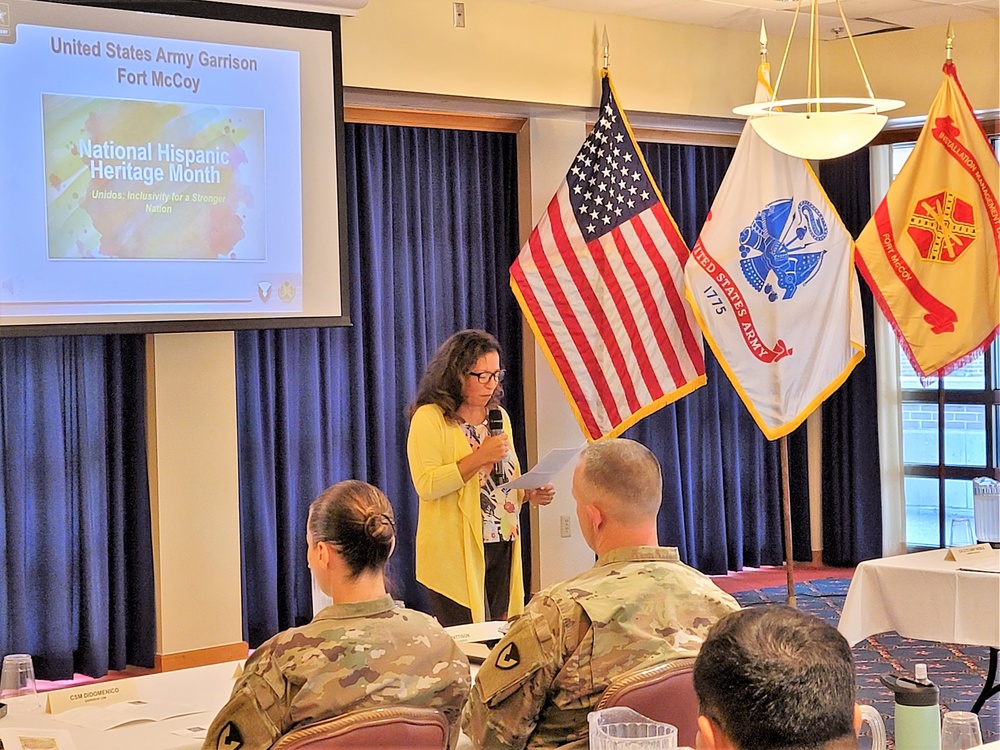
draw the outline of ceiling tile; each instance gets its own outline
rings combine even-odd
[[[997,12],[991,13],[972,5],[943,4],[933,3],[922,3],[922,7],[900,12],[888,12],[880,14],[880,18],[887,21],[916,28],[937,25],[945,25],[951,20],[957,22],[972,20],[979,20],[996,16]]]
[[[991,0],[968,0],[970,1],[957,3],[960,5],[966,5],[978,8],[987,12],[994,17],[1000,14],[1000,0],[993,1]]]
[[[757,31],[762,18],[766,21],[770,39],[787,38],[796,4],[782,0],[520,0],[538,5],[588,12],[635,16],[675,23],[697,25],[743,31]],[[958,21],[1000,16],[1000,0],[841,0],[852,34],[859,35],[881,31],[893,26],[914,27],[944,24],[950,19]],[[821,35],[824,39],[838,38],[833,29],[843,26],[835,0],[819,0]],[[796,31],[797,36],[808,34],[808,0],[803,0]]]

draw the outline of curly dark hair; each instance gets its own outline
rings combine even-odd
[[[482,330],[470,329],[455,333],[440,346],[431,359],[419,384],[415,400],[408,410],[410,418],[420,405],[435,404],[441,408],[446,419],[453,422],[460,422],[457,412],[464,402],[463,389],[464,380],[477,361],[485,355],[494,352],[502,356],[500,345],[492,335]],[[503,393],[502,385],[498,383],[488,408],[498,405]]]

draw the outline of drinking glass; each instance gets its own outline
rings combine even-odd
[[[978,715],[972,712],[952,711],[944,714],[942,725],[942,750],[963,750],[980,746],[983,744]]]
[[[0,674],[0,700],[7,702],[13,700],[11,711],[23,707],[29,708],[37,706],[37,693],[32,658],[29,654],[10,654],[4,657]],[[29,697],[33,700],[22,701],[14,700],[23,697]]]
[[[871,750],[885,750],[887,746],[886,737],[886,729],[881,714],[874,706],[865,704],[857,704],[861,713],[863,722],[868,724],[871,741]]]
[[[588,713],[590,750],[677,750],[677,729],[672,725],[655,721],[626,707],[611,707]]]

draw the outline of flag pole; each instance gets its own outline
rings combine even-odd
[[[783,530],[785,553],[787,604],[792,607],[796,606],[795,584],[794,577],[794,563],[790,500],[790,487],[788,461],[787,436],[782,436],[779,440],[780,461],[782,480],[782,502]]]
[[[606,25],[603,28],[602,40],[603,52],[603,69],[609,69],[609,37]]]
[[[946,33],[946,61],[951,63],[953,50],[954,34],[952,20],[950,17]]]
[[[788,463],[787,436],[782,436],[779,440],[779,449],[782,485],[782,497],[783,537],[785,552],[786,584],[786,601],[789,606],[796,607],[796,601],[794,575],[794,562],[791,519],[789,470]],[[761,64],[767,64],[767,37],[765,23],[762,17],[759,39]]]
[[[785,542],[785,577],[786,600],[791,608],[795,606],[795,565],[792,552],[792,514],[791,491],[788,479],[788,438],[783,435],[777,440],[781,464],[781,504],[782,532]],[[760,61],[762,65],[767,65],[767,31],[763,17],[760,21]]]

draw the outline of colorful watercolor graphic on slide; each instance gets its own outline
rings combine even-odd
[[[265,119],[263,110],[189,103],[176,103],[42,94],[47,201],[48,255],[50,259],[234,260],[262,261],[267,259],[265,236]]]

